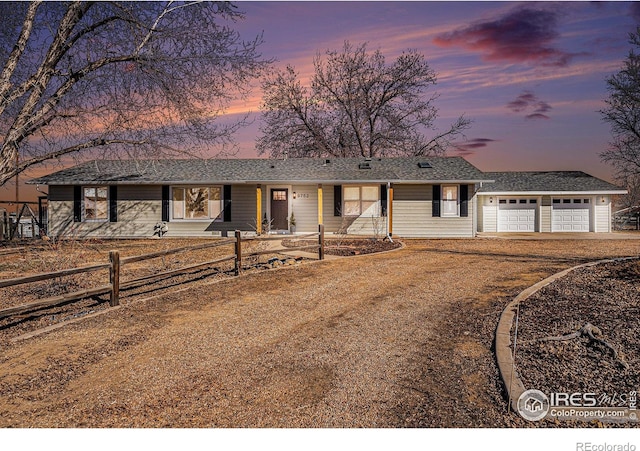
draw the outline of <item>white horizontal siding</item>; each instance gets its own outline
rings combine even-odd
[[[93,237],[112,238],[145,237],[152,236],[155,224],[161,219],[161,186],[126,186],[118,187],[118,199],[117,203],[118,221],[114,222],[103,221],[97,222],[73,222],[73,186],[50,186],[48,211],[49,219],[49,235],[53,237],[62,237],[89,238]]]
[[[594,214],[595,218],[595,231],[603,233],[611,232],[611,227],[610,204],[609,200],[605,197],[605,203],[598,202],[595,206],[595,210]],[[596,199],[599,200],[599,198]]]
[[[474,202],[468,201],[468,217],[432,217],[432,185],[395,185],[393,203],[393,234],[403,237],[471,237],[475,236],[473,228]]]
[[[541,225],[540,228],[540,232],[552,232],[552,202],[550,196],[543,196],[542,198],[540,210],[540,221]]]
[[[256,185],[231,185],[231,221],[226,222],[222,221],[201,221],[173,220],[168,223],[168,231],[167,236],[223,236],[230,235],[234,230],[249,231],[255,231],[256,223],[256,211],[257,189]],[[263,203],[265,196],[263,187]],[[263,207],[263,214],[266,210]]]
[[[497,232],[497,218],[498,210],[495,197],[491,196],[477,196],[478,220],[478,224],[479,232]]]
[[[292,190],[296,193],[297,198],[292,200],[292,212],[294,213],[296,221],[296,233],[313,233],[318,231],[318,190],[317,185],[293,185]],[[326,194],[326,188],[323,191],[323,198]]]

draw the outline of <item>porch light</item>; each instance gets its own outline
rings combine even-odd
[[[293,195],[293,199],[296,199],[297,198],[297,194],[294,190]]]
[[[489,203],[493,203],[493,197],[490,197],[489,199]]]

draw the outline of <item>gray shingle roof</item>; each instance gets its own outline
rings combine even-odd
[[[260,159],[156,160],[98,160],[82,164],[31,180],[31,184],[65,185],[92,184],[180,184],[213,183],[312,182],[316,183],[345,182],[440,182],[455,181],[472,183],[491,179],[461,157],[408,157],[365,160],[364,158],[340,158],[318,159],[292,158],[285,160]],[[420,162],[429,162],[430,168],[419,168]],[[360,164],[369,162],[370,169],[361,169]]]
[[[484,172],[485,177],[496,181],[492,183],[486,183],[479,189],[480,193],[545,192],[600,192],[623,191],[623,189],[605,181],[580,171],[547,171],[543,172]]]

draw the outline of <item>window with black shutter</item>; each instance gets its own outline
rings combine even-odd
[[[432,217],[440,217],[441,215],[440,211],[441,191],[441,185],[432,185]]]
[[[231,185],[223,185],[223,222],[231,222],[231,208],[232,204],[231,193]]]
[[[74,196],[73,213],[74,211],[73,218],[73,222],[82,222],[82,186],[74,186],[73,189]]]
[[[162,222],[169,222],[170,218],[170,187],[167,185],[162,185]]]
[[[340,185],[335,185],[334,188],[334,216],[338,216],[336,217],[342,216],[342,186]]]
[[[460,217],[468,217],[468,209],[469,185],[461,185],[460,188]]]
[[[387,206],[388,200],[387,189],[387,185],[385,184],[381,184],[380,189],[381,214],[381,216],[386,217],[387,215]]]
[[[117,211],[117,186],[112,184],[109,188],[109,222],[118,222]]]

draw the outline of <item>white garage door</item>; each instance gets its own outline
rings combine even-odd
[[[535,232],[535,223],[537,204],[537,199],[500,199],[498,206],[498,232]]]
[[[554,198],[552,201],[552,232],[589,232],[590,228],[590,199],[578,199]]]

